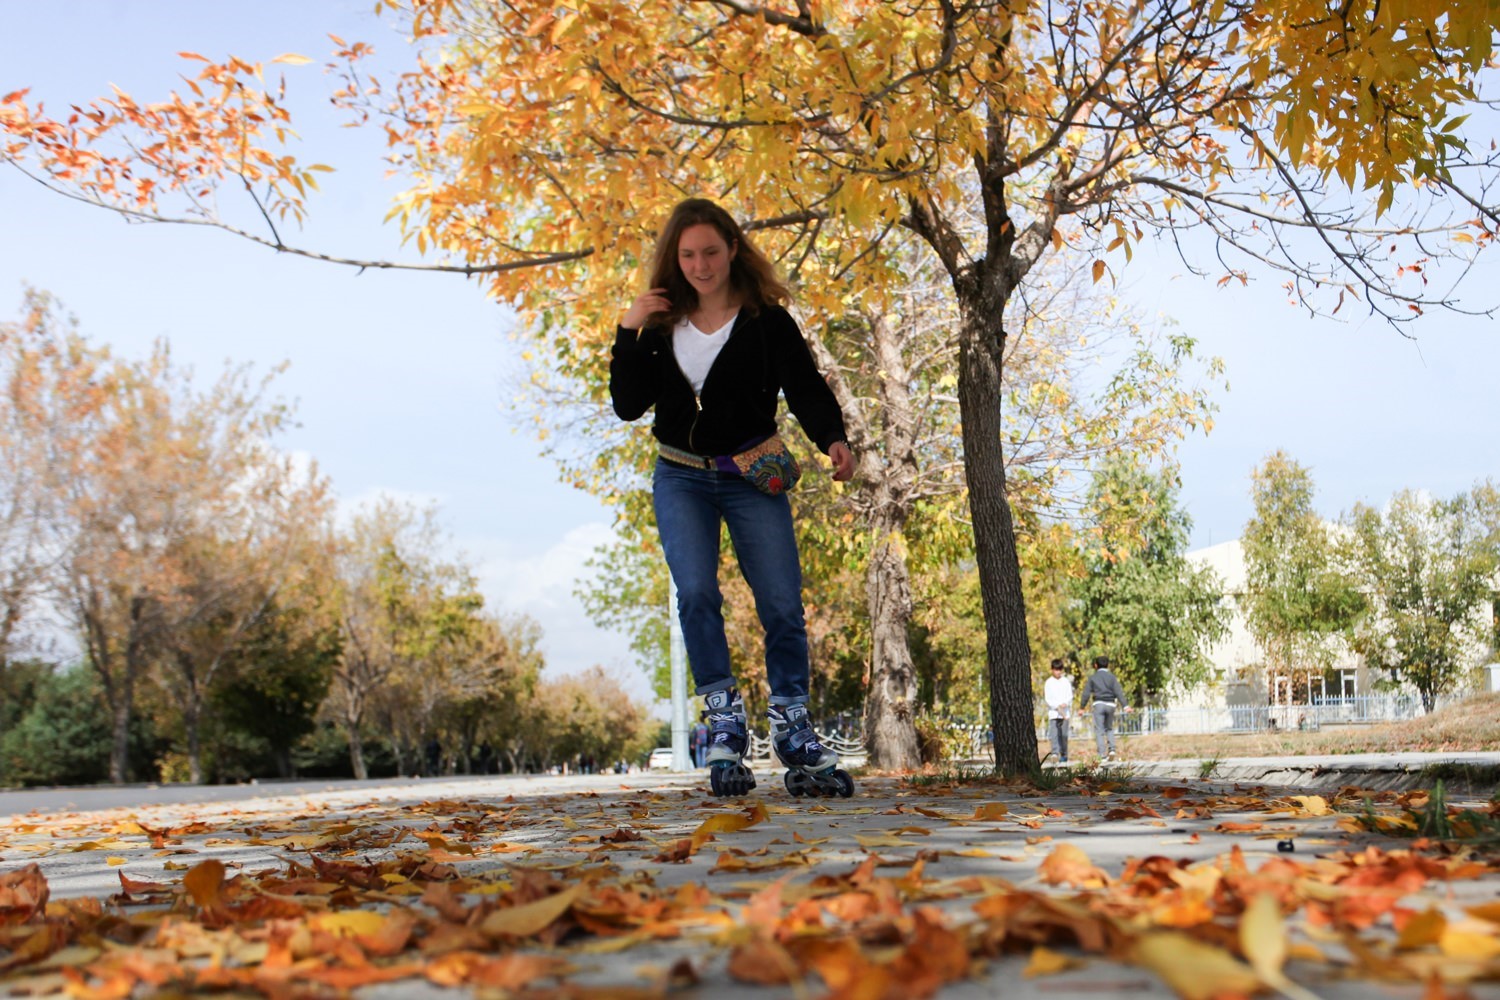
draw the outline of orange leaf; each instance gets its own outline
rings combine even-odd
[[[1429,909],[1406,921],[1400,929],[1396,946],[1397,950],[1414,950],[1438,943],[1447,927],[1446,917],[1439,910]]]
[[[37,863],[31,863],[20,869],[0,875],[0,920],[7,924],[27,922],[44,910],[50,894],[49,886]]]
[[[1110,878],[1105,872],[1093,865],[1081,849],[1069,843],[1062,843],[1057,846],[1042,863],[1038,870],[1039,875],[1046,883],[1055,885],[1069,884],[1079,888],[1098,888],[1108,884]]]
[[[130,878],[122,871],[117,873],[123,890],[126,894],[140,894],[163,893],[171,891],[171,887],[166,884]]]
[[[427,964],[423,971],[427,978],[438,985],[447,986],[473,985],[505,990],[516,990],[533,983],[539,978],[564,974],[572,967],[562,959],[544,956],[516,954],[493,958],[471,951],[459,951],[437,958]]]
[[[192,867],[183,878],[183,883],[196,903],[204,910],[214,910],[221,905],[221,893],[226,871],[224,864],[216,859],[208,859]]]
[[[756,938],[735,949],[728,962],[727,971],[736,980],[763,985],[785,985],[800,977],[800,973],[794,961],[784,948],[772,941],[764,938]]]
[[[1470,915],[1495,924],[1500,924],[1500,902],[1491,902],[1467,908],[1466,912]]]
[[[1005,803],[991,802],[982,804],[976,808],[973,818],[977,820],[987,820],[991,821],[1004,819],[1008,816],[1009,808]]]

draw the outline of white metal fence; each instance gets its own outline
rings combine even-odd
[[[1365,696],[1318,698],[1307,704],[1227,705],[1192,708],[1140,708],[1127,713],[1116,711],[1115,732],[1125,735],[1156,733],[1194,734],[1267,732],[1292,730],[1313,731],[1329,726],[1374,724],[1412,719],[1424,714],[1420,696],[1408,693],[1390,693]],[[1087,708],[1074,715],[1069,731],[1074,737],[1093,734],[1093,712]],[[1040,739],[1046,737],[1046,722],[1043,718],[1036,729]]]
[[[1420,697],[1413,693],[1386,693],[1362,696],[1318,698],[1307,704],[1260,705],[1229,705],[1183,708],[1144,708],[1115,714],[1115,732],[1127,736],[1161,733],[1177,734],[1250,733],[1295,730],[1310,731],[1332,726],[1374,724],[1412,719],[1424,714]],[[988,724],[945,719],[942,726],[948,757],[955,760],[982,760],[993,758],[993,737]],[[857,764],[867,756],[861,733],[835,731],[822,737],[823,742],[837,750],[846,765]],[[1086,708],[1075,713],[1070,722],[1070,739],[1093,740],[1094,731],[1092,711]],[[772,761],[770,738],[751,732],[749,758],[760,763]],[[1046,720],[1041,718],[1035,735],[1043,744],[1047,741]],[[1438,698],[1438,706],[1457,699]]]
[[[840,755],[841,763],[845,766],[860,763],[866,756],[866,749],[861,738],[836,735],[824,735],[819,738],[823,744],[832,748]],[[771,762],[773,755],[770,737],[751,732],[747,760],[763,763]]]

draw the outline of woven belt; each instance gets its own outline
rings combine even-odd
[[[712,470],[717,469],[717,464],[713,457],[699,455],[659,443],[659,453],[660,457],[673,463],[700,469]]]

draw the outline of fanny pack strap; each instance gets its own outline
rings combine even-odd
[[[718,467],[717,463],[713,457],[699,455],[679,449],[663,443],[658,443],[659,456],[674,463],[701,469],[714,469]]]

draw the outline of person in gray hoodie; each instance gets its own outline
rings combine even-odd
[[[1126,703],[1125,693],[1119,680],[1109,668],[1110,662],[1107,656],[1101,655],[1094,659],[1095,670],[1084,684],[1079,707],[1092,707],[1097,752],[1101,760],[1117,760],[1116,732],[1114,728],[1117,709],[1127,713],[1131,710]]]

